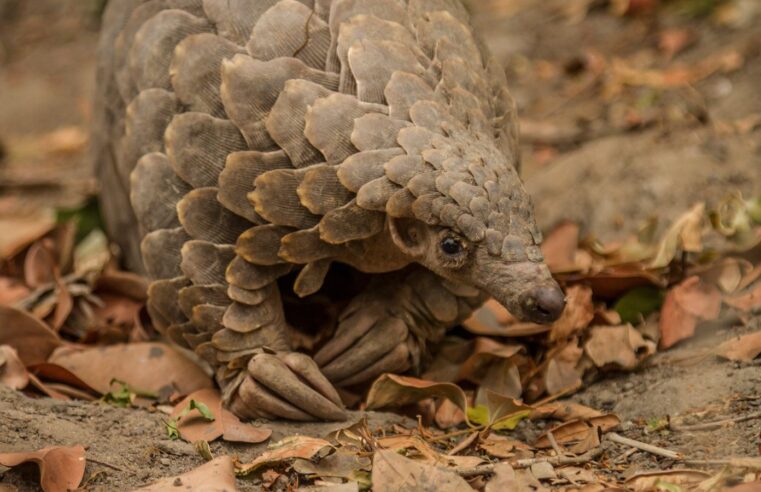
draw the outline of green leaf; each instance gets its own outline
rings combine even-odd
[[[118,388],[112,390],[102,396],[100,401],[113,406],[124,408],[132,406],[136,398],[140,397],[152,399],[156,399],[159,397],[154,393],[133,388],[128,383],[114,378],[109,383],[111,387],[118,384]]]
[[[614,309],[621,317],[623,323],[638,324],[642,318],[660,309],[663,303],[665,295],[663,290],[650,286],[632,288],[614,304]]]
[[[165,423],[167,430],[169,439],[177,439],[181,436],[178,427],[180,420],[186,416],[193,410],[198,410],[202,417],[206,418],[207,420],[214,421],[215,417],[206,404],[197,400],[191,399],[187,406],[180,412],[176,418],[171,418],[167,421]]]
[[[97,229],[105,230],[99,207],[98,200],[94,197],[87,200],[81,207],[57,210],[57,223],[64,223],[74,220],[77,226],[76,242],[79,242],[91,232]]]
[[[522,411],[516,412],[505,417],[492,424],[491,428],[495,430],[514,430],[521,421],[526,418],[531,414],[531,410],[524,410]]]
[[[178,427],[178,419],[170,418],[169,420],[165,421],[165,425],[167,430],[168,438],[172,440],[176,440],[180,438],[180,435]]]
[[[659,479],[655,484],[654,487],[655,490],[663,490],[669,492],[682,492],[682,488],[678,485]]]
[[[489,425],[489,411],[486,405],[478,405],[476,407],[467,407],[467,416],[471,423],[482,425]]]

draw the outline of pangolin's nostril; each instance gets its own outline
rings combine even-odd
[[[531,290],[525,298],[524,305],[527,316],[533,321],[541,323],[547,323],[557,320],[560,316],[565,306],[565,296],[562,290],[556,286],[539,286]]]

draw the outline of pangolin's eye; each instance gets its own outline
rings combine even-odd
[[[441,250],[447,255],[451,256],[455,256],[459,255],[464,251],[464,247],[461,241],[453,237],[446,237],[441,241],[440,246]]]

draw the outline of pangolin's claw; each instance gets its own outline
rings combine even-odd
[[[231,408],[237,413],[253,417],[278,417],[301,421],[318,420],[345,420],[347,416],[338,394],[329,381],[323,376],[318,367],[307,355],[295,353],[273,354],[261,353],[253,356],[248,365],[248,374],[238,390],[239,402],[235,401]]]
[[[342,386],[346,386],[369,380],[385,371],[403,372],[410,368],[410,351],[408,343],[409,331],[405,323],[400,318],[377,316],[361,311],[341,321],[333,339],[326,344],[315,357],[315,361],[322,364],[322,373],[331,381]],[[375,321],[368,324],[368,320]]]

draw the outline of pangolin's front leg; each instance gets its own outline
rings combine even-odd
[[[224,322],[230,327],[241,326],[251,331],[241,332],[226,328],[216,333],[212,338],[212,343],[218,347],[232,351],[216,351],[216,360],[223,364],[218,366],[217,377],[232,411],[241,417],[254,418],[285,418],[295,420],[344,420],[346,416],[340,397],[332,385],[321,372],[318,366],[308,355],[291,351],[287,336],[288,330],[277,285],[273,283],[266,288],[268,293],[266,299],[256,306],[259,310],[250,310],[251,306],[234,304],[226,310]]]
[[[317,352],[314,359],[320,366],[324,375],[337,386],[348,386],[372,379],[385,372],[399,373],[419,369],[427,346],[441,340],[447,329],[466,319],[486,298],[478,289],[453,284],[422,267],[413,267],[400,272],[377,276],[365,291],[352,300],[340,317],[336,332],[330,341]]]

